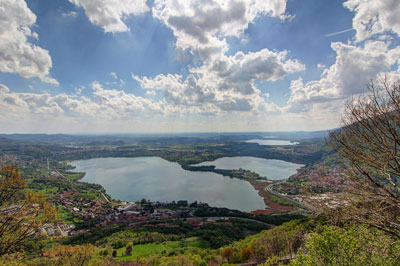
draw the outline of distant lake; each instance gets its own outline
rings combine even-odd
[[[277,145],[285,146],[290,145],[296,145],[300,143],[296,142],[293,142],[285,140],[281,140],[263,139],[253,139],[245,141],[247,143],[256,143],[260,145],[272,145],[270,146]]]
[[[223,157],[214,161],[204,162],[194,166],[207,166],[214,165],[218,169],[238,169],[240,168],[258,173],[259,175],[264,176],[271,180],[278,180],[287,178],[292,175],[296,173],[298,169],[305,166],[301,164],[297,164],[280,160],[267,159],[252,157]]]
[[[182,169],[178,163],[170,162],[158,157],[137,157],[135,158],[99,158],[84,160],[73,161],[69,164],[77,168],[73,171],[86,172],[86,174],[82,180],[84,182],[94,183],[102,185],[113,198],[125,201],[136,201],[145,198],[154,201],[169,201],[186,200],[190,203],[196,201],[207,203],[211,206],[222,207],[244,211],[250,211],[258,209],[265,209],[265,204],[262,197],[259,196],[257,191],[247,182],[239,179],[225,177],[221,175],[209,172],[193,172]]]

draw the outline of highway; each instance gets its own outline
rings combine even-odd
[[[265,188],[265,191],[275,196],[286,200],[300,207],[305,210],[309,210],[309,208],[303,204],[295,200],[285,196],[281,194],[276,192],[273,190],[273,186],[278,184],[283,183],[287,181],[287,179],[286,179],[276,182],[269,185]]]

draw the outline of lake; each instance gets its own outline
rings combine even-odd
[[[296,142],[293,142],[285,140],[281,140],[263,139],[253,139],[245,141],[247,143],[256,143],[260,145],[266,145],[273,146],[277,145],[281,146],[296,145],[300,143]]]
[[[135,158],[97,158],[85,160],[72,161],[70,164],[76,167],[75,172],[87,172],[82,181],[102,185],[113,198],[125,201],[136,201],[145,198],[154,201],[169,201],[186,200],[189,202],[197,201],[207,203],[211,206],[222,207],[244,211],[249,211],[266,208],[263,198],[259,196],[257,191],[248,182],[238,179],[226,177],[221,175],[209,172],[193,172],[182,169],[178,163],[170,162],[158,157],[137,157]]]
[[[278,180],[287,178],[292,175],[296,173],[298,169],[305,166],[301,164],[297,164],[280,160],[267,159],[252,157],[242,156],[244,157],[223,157],[218,159],[214,161],[203,162],[194,166],[207,166],[214,165],[218,169],[238,169],[240,168],[258,173],[259,175],[264,176],[271,180]]]

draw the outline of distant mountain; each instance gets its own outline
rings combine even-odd
[[[184,144],[199,143],[241,141],[257,138],[275,139],[282,140],[307,140],[324,139],[329,133],[328,129],[323,131],[303,131],[281,132],[237,132],[215,133],[192,133],[148,134],[133,134],[87,135],[52,134],[0,134],[0,144],[15,141],[34,144],[61,144],[65,145],[72,144],[101,145],[123,145],[127,143],[158,144]]]

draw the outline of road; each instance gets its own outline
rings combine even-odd
[[[111,203],[109,199],[105,196],[103,192],[99,191],[98,191],[108,203]]]
[[[273,190],[273,186],[277,184],[283,183],[287,181],[287,179],[285,179],[271,184],[266,187],[265,190],[269,193],[275,196],[286,200],[294,204],[295,204],[305,210],[309,210],[309,208],[303,204],[295,200],[285,196],[281,194],[276,192]]]
[[[56,169],[51,169],[60,175],[66,180],[71,183],[73,183],[73,181],[72,181],[66,177],[66,176],[61,173]],[[111,203],[109,199],[106,197],[104,193],[99,190],[98,193],[109,203]]]

